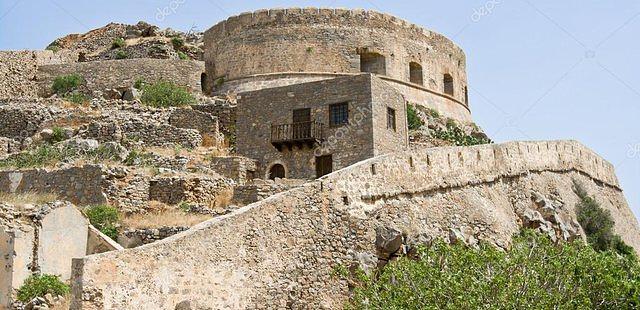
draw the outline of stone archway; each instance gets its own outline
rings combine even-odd
[[[286,176],[286,172],[285,167],[281,164],[277,163],[273,165],[272,165],[270,169],[269,170],[268,178],[272,180],[274,180],[277,178],[285,178]]]

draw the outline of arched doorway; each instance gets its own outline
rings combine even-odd
[[[202,73],[200,78],[201,84],[201,89],[203,93],[203,94],[208,95],[207,92],[207,77],[206,73]]]
[[[283,165],[279,164],[275,164],[270,168],[269,173],[269,179],[274,180],[277,178],[284,178],[286,177],[285,173],[285,169]]]

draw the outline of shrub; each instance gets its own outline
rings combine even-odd
[[[66,136],[63,128],[57,126],[52,128],[51,142],[54,143],[60,142],[65,140],[66,138]]]
[[[29,151],[16,154],[0,160],[0,168],[7,168],[20,169],[42,167],[58,162],[65,158],[72,157],[70,151],[65,149],[61,150],[52,146],[44,145]]]
[[[111,48],[114,49],[125,47],[126,43],[124,39],[122,38],[117,38],[112,41],[112,44]]]
[[[41,275],[32,275],[26,279],[23,285],[19,289],[17,293],[17,299],[22,302],[26,303],[37,297],[43,297],[47,294],[50,294],[54,296],[62,296],[68,294],[70,290],[69,286],[61,281],[59,277],[54,275],[43,274]]]
[[[53,82],[52,88],[55,93],[59,95],[64,95],[77,89],[84,83],[84,79],[80,75],[76,74],[71,74],[69,75],[64,75],[56,77]]]
[[[181,38],[176,36],[171,39],[171,42],[174,48],[175,49],[177,50],[182,48],[184,45],[184,39]]]
[[[54,42],[50,44],[44,49],[52,51],[55,53],[57,53],[61,48],[58,44],[57,42]]]
[[[615,223],[609,211],[602,208],[598,202],[593,198],[589,196],[587,192],[581,184],[574,180],[574,189],[576,193],[581,200],[576,206],[576,211],[577,219],[586,234],[588,243],[597,251],[613,251],[625,255],[635,254],[634,250],[623,241],[620,236],[614,233],[614,227]]]
[[[183,60],[187,60],[190,59],[188,55],[185,53],[181,51],[179,51],[177,52],[179,59]]]
[[[129,53],[124,50],[118,50],[115,55],[115,58],[118,59],[125,59],[129,58]]]
[[[422,120],[418,115],[416,110],[414,106],[410,104],[407,104],[407,116],[408,128],[411,130],[416,130],[423,126],[424,122]]]
[[[84,94],[77,92],[73,91],[75,92],[71,92],[64,95],[63,98],[64,99],[70,102],[78,104],[82,104],[88,101],[89,100]]]
[[[225,79],[224,77],[220,77],[214,80],[214,85],[215,87],[219,87],[223,85],[225,83]]]
[[[98,205],[86,209],[85,213],[91,224],[103,233],[112,239],[116,240],[118,232],[117,230],[118,224],[120,220],[118,212],[116,208],[110,206],[104,205]]]
[[[432,133],[433,137],[450,142],[457,146],[468,146],[484,144],[489,144],[493,142],[489,139],[481,137],[475,137],[467,134],[459,127],[455,123],[455,121],[451,122],[447,121],[447,130],[435,129]]]
[[[431,108],[427,108],[427,111],[430,116],[434,118],[440,118],[440,116],[439,112],[435,109]]]
[[[448,245],[443,242],[436,242],[430,247],[419,249],[416,259],[401,258],[385,266],[377,280],[360,272],[356,273],[357,277],[350,282],[355,284],[352,298],[347,308],[358,309],[578,309],[634,309],[640,306],[638,294],[640,290],[640,266],[635,258],[619,256],[609,252],[598,252],[579,241],[556,245],[547,237],[528,230],[513,239],[512,248],[505,252],[491,245],[482,244],[476,249],[458,245]]]
[[[134,88],[141,90],[143,87],[145,83],[143,79],[142,78],[138,78],[134,83]]]
[[[167,81],[161,81],[151,84],[147,84],[143,86],[143,92],[141,98],[142,103],[155,107],[161,107],[182,106],[196,103],[196,99],[185,89]]]

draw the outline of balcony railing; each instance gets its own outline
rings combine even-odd
[[[300,146],[305,144],[312,148],[317,143],[321,143],[323,139],[323,124],[315,121],[310,121],[306,122],[302,122],[289,124],[271,125],[271,142],[278,150],[282,150],[282,146],[286,146],[290,148],[294,145]]]

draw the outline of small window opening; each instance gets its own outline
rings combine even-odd
[[[334,127],[344,125],[349,123],[349,118],[348,103],[343,103],[333,104],[329,106],[330,118],[330,126]]]
[[[387,109],[387,128],[391,130],[396,131],[396,114],[394,109],[389,107]]]
[[[444,77],[443,81],[444,83],[444,93],[449,95],[452,96],[454,95],[454,82],[453,77],[449,74],[445,74]]]
[[[360,72],[366,72],[383,75],[386,75],[386,64],[385,57],[381,54],[370,52],[360,53]]]
[[[423,85],[423,73],[422,66],[416,62],[410,62],[409,68],[410,70],[410,82],[416,84]]]

